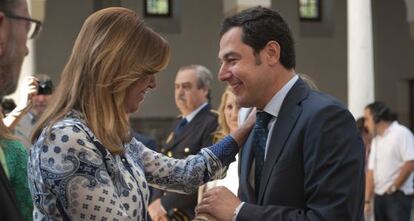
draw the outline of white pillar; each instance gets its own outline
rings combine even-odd
[[[407,19],[409,26],[411,38],[414,39],[414,0],[405,0],[407,12]]]
[[[269,8],[271,5],[271,0],[223,0],[223,8],[224,14],[225,16],[229,16],[236,13],[248,8],[256,6],[261,6]]]
[[[371,0],[347,0],[348,36],[348,106],[351,112],[356,118],[362,116],[364,108],[367,104],[374,101],[374,75],[373,52],[373,42],[372,19]]]

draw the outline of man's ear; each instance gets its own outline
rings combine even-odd
[[[207,96],[209,92],[209,88],[207,87],[203,87],[202,90],[203,88],[203,93],[204,97],[208,98],[207,97],[209,96]]]
[[[281,50],[279,43],[277,41],[271,40],[273,41],[269,41],[265,46],[263,50],[265,58],[270,66],[272,66],[278,63],[279,63]]]
[[[5,16],[4,12],[0,12],[0,58],[3,55],[8,33],[7,32],[8,27],[5,21],[6,14]]]

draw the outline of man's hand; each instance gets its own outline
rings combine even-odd
[[[153,221],[168,221],[167,215],[165,210],[162,206],[161,203],[161,199],[157,199],[151,203],[148,208],[148,211],[150,216]]]
[[[229,221],[232,219],[234,212],[237,207],[241,202],[232,192],[225,187],[219,186],[211,189],[204,193],[203,198],[199,205],[196,208],[196,213],[199,214],[205,213],[210,215],[216,218],[221,221]]]

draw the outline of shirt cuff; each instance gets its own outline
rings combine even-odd
[[[232,217],[232,221],[236,221],[238,214],[240,210],[244,204],[244,202],[241,202],[236,208],[234,212]]]
[[[237,142],[229,135],[228,135],[219,142],[215,144],[209,148],[213,153],[220,161],[223,166],[227,166],[232,162],[236,160],[235,156],[238,153],[239,149]]]

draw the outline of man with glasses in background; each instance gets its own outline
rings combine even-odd
[[[0,0],[0,98],[13,92],[16,88],[20,73],[20,71],[24,58],[28,53],[28,49],[26,45],[27,39],[35,37],[41,26],[41,22],[30,18],[28,7],[26,0]],[[6,175],[4,167],[4,159],[0,165],[0,220],[22,220],[22,218],[16,204],[16,200],[11,186]],[[11,133],[3,124],[1,118],[0,121],[0,138],[1,144],[12,137]],[[0,158],[4,158],[4,153],[3,149],[8,147],[6,146],[0,146]],[[4,117],[1,114],[0,118]]]

